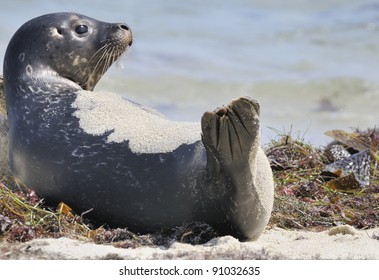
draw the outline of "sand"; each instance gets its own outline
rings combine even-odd
[[[179,259],[305,259],[344,259],[364,259],[379,260],[379,228],[367,230],[358,230],[346,225],[336,227],[324,232],[292,231],[276,228],[265,231],[257,241],[247,242],[242,243],[232,237],[228,236],[214,239],[203,245],[192,246],[188,244],[174,243],[168,248],[141,247],[136,249],[127,249],[119,248],[109,245],[98,245],[91,242],[75,240],[66,238],[52,239],[37,239],[29,242],[16,244],[0,243],[0,258],[7,259],[132,259],[136,260]]]
[[[132,102],[125,99],[120,95],[113,93],[96,92],[80,91],[72,106],[78,110],[73,115],[78,117],[80,126],[86,133],[94,135],[101,135],[109,131],[108,142],[114,142],[119,143],[125,141],[129,141],[129,147],[135,153],[165,153],[173,151],[183,144],[191,144],[201,140],[201,134],[200,123],[184,122],[171,121],[152,109],[140,106]]]

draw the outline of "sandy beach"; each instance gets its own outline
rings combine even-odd
[[[314,259],[333,260],[352,260],[379,260],[379,229],[357,230],[349,226],[344,225],[335,227],[323,232],[292,231],[276,228],[268,230],[256,241],[242,243],[230,236],[226,236],[214,239],[203,245],[196,246],[175,242],[169,248],[149,247],[142,247],[134,249],[123,249],[108,245],[98,245],[91,242],[82,241],[65,238],[53,239],[36,239],[26,243],[10,244],[4,242],[0,244],[0,258],[7,259],[78,259],[82,260],[89,259],[128,259],[139,260],[182,259],[187,260],[198,259],[281,259],[310,260]]]

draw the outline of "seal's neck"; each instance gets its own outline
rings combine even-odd
[[[23,75],[20,84],[23,84],[28,87],[29,90],[33,92],[39,90],[38,94],[55,94],[53,95],[65,94],[68,92],[75,92],[83,90],[78,84],[74,82],[67,78],[64,78],[54,71],[47,69],[43,69],[29,76],[27,75]],[[36,87],[36,89],[33,88]]]
[[[67,108],[65,110],[70,107],[78,92],[83,90],[80,86],[68,79],[62,77],[53,71],[46,69],[38,71],[34,68],[32,73],[25,73],[19,74],[15,77],[8,75],[4,76],[4,91],[6,99],[6,105],[9,119],[12,119],[13,114],[18,114],[22,108],[32,108],[36,111],[59,106],[59,108]]]

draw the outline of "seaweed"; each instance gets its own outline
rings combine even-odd
[[[266,149],[273,170],[276,186],[274,207],[269,224],[270,228],[275,226],[287,229],[303,229],[316,231],[325,230],[335,225],[347,224],[359,229],[373,228],[379,226],[379,186],[377,164],[377,158],[367,159],[370,168],[369,179],[369,185],[362,185],[353,172],[344,175],[340,169],[333,172],[326,171],[328,166],[334,162],[329,156],[328,148],[322,149],[316,148],[299,140],[294,139],[289,135],[284,135],[278,140],[273,140]],[[375,129],[363,132],[355,131],[354,135],[360,139],[377,139],[378,135]],[[376,154],[377,146],[375,144],[368,146],[371,154]],[[351,155],[353,159],[358,151],[354,151]],[[349,145],[348,149],[353,149]]]
[[[25,191],[13,191],[9,186],[16,184],[20,187],[20,183],[15,178],[12,182],[4,177],[0,181],[0,240],[4,239],[11,242],[18,241],[23,242],[40,237],[51,237],[56,238],[64,236],[68,237],[79,238],[89,237],[91,233],[91,229],[83,222],[81,217],[73,214],[69,207],[60,204],[55,211],[45,206],[43,200],[38,197],[33,191],[24,187]]]

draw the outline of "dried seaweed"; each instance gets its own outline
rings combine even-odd
[[[329,171],[327,167],[334,163],[330,157],[328,149],[317,149],[299,140],[293,140],[289,134],[276,141],[272,141],[267,149],[267,153],[272,165],[276,187],[274,208],[270,222],[271,227],[276,226],[289,229],[324,230],[335,225],[346,224],[359,228],[371,228],[379,226],[379,185],[377,165],[377,159],[366,160],[370,170],[368,186],[362,184],[362,180],[357,180],[352,170],[360,169],[360,165],[356,160],[356,154],[363,148],[371,147],[368,153],[376,155],[378,134],[374,129],[364,132],[356,131],[352,134],[338,131],[338,140],[343,140],[343,136],[349,135],[348,141],[338,143],[346,146],[351,153],[351,160],[346,159],[350,166],[355,167],[349,172],[344,174],[341,170]]]

